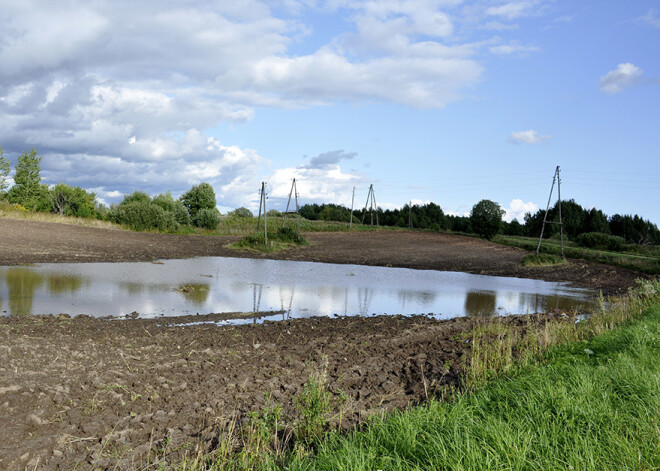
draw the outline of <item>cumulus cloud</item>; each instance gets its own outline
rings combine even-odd
[[[631,63],[622,63],[614,70],[610,71],[605,75],[600,78],[599,90],[604,93],[611,94],[618,93],[640,81],[643,73],[643,70]]]
[[[535,130],[525,130],[527,131],[512,132],[508,139],[508,143],[519,144],[523,143],[528,144],[538,144],[546,142],[547,140],[551,139],[552,135],[541,135]]]
[[[166,3],[117,0],[51,2],[44,0],[9,2],[2,1],[0,57],[0,143],[11,156],[34,146],[43,156],[43,177],[48,184],[63,181],[95,190],[104,201],[115,202],[121,195],[138,189],[154,193],[169,189],[176,195],[199,181],[210,181],[229,205],[242,205],[267,172],[268,161],[257,150],[237,147],[210,132],[221,123],[245,123],[253,118],[255,107],[307,107],[343,102],[390,102],[418,108],[441,108],[460,98],[479,81],[484,71],[477,58],[484,46],[470,43],[455,33],[463,6],[459,0],[414,0],[374,2],[370,0],[248,0],[241,2],[213,2],[174,0]],[[356,155],[336,150],[313,158],[308,165],[293,170],[294,174],[328,181],[309,189],[310,197],[345,194],[345,182],[353,183],[359,176],[343,173],[338,164]],[[341,17],[341,28],[308,49],[296,47],[312,32],[304,12]],[[493,29],[515,28],[499,22],[531,15],[538,0],[512,2],[487,9]],[[514,53],[503,46],[493,53]],[[522,48],[513,41],[508,48]]]
[[[508,208],[504,207],[505,213],[504,219],[508,222],[510,222],[515,219],[522,223],[524,219],[524,215],[529,212],[533,214],[539,209],[537,204],[530,202],[526,203],[519,199],[513,199],[510,204]]]

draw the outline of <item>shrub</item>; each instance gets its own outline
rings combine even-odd
[[[575,240],[578,246],[600,250],[615,251],[623,251],[625,244],[625,240],[621,237],[595,232],[591,232],[578,235]]]
[[[214,209],[216,206],[216,197],[212,186],[208,183],[202,183],[193,187],[181,196],[180,200],[187,209],[191,219],[193,222],[197,220],[197,213],[203,209]]]
[[[172,232],[178,229],[179,225],[175,219],[173,213],[166,211],[161,207],[151,202],[144,202],[136,201],[127,203],[122,202],[121,204],[110,209],[108,213],[108,219],[113,222],[120,224],[124,224],[137,231],[153,229]]]
[[[228,214],[230,217],[245,218],[249,218],[254,217],[253,213],[247,208],[243,207],[239,207],[232,211]]]
[[[189,225],[191,221],[188,211],[181,201],[175,200],[172,196],[169,191],[167,193],[159,195],[153,198],[152,202],[168,212],[173,213],[175,220],[181,225]]]
[[[220,222],[220,218],[218,212],[215,208],[213,209],[204,208],[199,210],[193,222],[195,226],[208,229],[213,230],[217,228]]]

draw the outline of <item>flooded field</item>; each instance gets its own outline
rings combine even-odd
[[[0,267],[0,311],[5,315],[58,314],[101,316],[121,316],[136,312],[143,318],[178,315],[238,312],[271,312],[272,316],[261,317],[273,320],[314,316],[431,313],[438,318],[523,314],[557,308],[565,310],[580,309],[593,303],[593,291],[572,287],[568,284],[527,279],[475,275],[467,273],[290,261],[218,257],[204,257],[158,262],[119,263],[45,264],[32,266]]]

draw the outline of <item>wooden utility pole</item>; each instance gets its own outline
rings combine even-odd
[[[292,213],[297,215],[297,231],[298,237],[300,234],[300,216],[298,202],[298,196],[296,180],[294,177],[292,184],[290,192],[287,203],[286,209],[284,215],[284,220],[282,226],[283,229],[285,227],[286,219],[288,214]],[[295,206],[296,208],[295,212],[289,212],[289,208],[292,196],[294,196],[295,200]]]
[[[409,203],[409,226],[408,224],[409,229],[412,229],[411,211],[412,204],[411,200]]]
[[[355,186],[353,187],[352,196],[351,211],[350,216],[350,220],[349,229],[351,229],[352,228],[353,216],[354,201],[355,195]]]
[[[262,211],[263,207],[264,225],[264,231],[265,243],[267,246],[267,231],[266,198],[266,191],[265,189],[266,183],[262,182],[260,193],[260,200],[259,213],[257,227],[257,232],[259,232],[260,223]]]
[[[376,225],[379,226],[378,219],[378,215],[377,206],[374,193],[373,184],[370,184],[368,195],[363,212],[362,220],[362,224],[364,224],[364,219],[366,215],[367,206],[369,206],[370,218],[370,225],[373,225],[374,210],[376,214]]]
[[[542,228],[536,252],[537,257],[539,254],[541,245],[546,224],[558,224],[560,228],[561,252],[562,259],[565,259],[563,241],[563,226],[561,208],[561,199],[560,186],[561,182],[560,171],[560,166],[557,166],[554,175],[544,217]],[[559,222],[549,221],[547,219],[548,217],[549,207],[553,192],[555,183],[557,183],[558,189],[558,200]]]

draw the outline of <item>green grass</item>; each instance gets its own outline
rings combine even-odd
[[[525,266],[549,266],[567,263],[566,261],[559,256],[550,254],[540,253],[539,255],[533,254],[526,255],[523,259],[522,264]]]
[[[573,242],[564,241],[564,253],[566,257],[619,266],[649,274],[660,274],[660,251],[653,247],[640,247],[632,245],[627,246],[624,252],[612,252],[578,247]],[[493,242],[516,247],[535,252],[538,244],[538,238],[498,235],[492,239]],[[540,252],[544,254],[561,255],[560,241],[551,239],[543,241]]]
[[[428,469],[467,470],[484,469],[521,470],[573,469],[577,470],[628,469],[660,469],[660,305],[656,304],[634,323],[585,341],[555,349],[547,356],[545,365],[526,368],[489,382],[484,386],[451,402],[432,401],[426,406],[391,414],[384,420],[374,420],[364,430],[347,436],[333,435],[321,448],[314,459],[294,459],[286,468],[293,470],[424,470]]]
[[[238,250],[245,250],[253,252],[274,252],[288,249],[297,246],[309,245],[307,240],[303,236],[296,233],[295,229],[290,226],[281,227],[275,232],[269,232],[267,240],[263,233],[247,235],[240,240],[234,243],[228,246]]]

